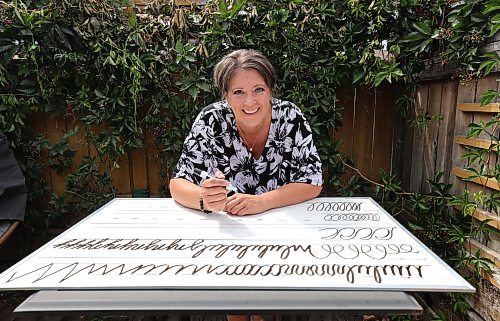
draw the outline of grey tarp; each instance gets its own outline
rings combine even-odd
[[[24,218],[27,196],[25,183],[25,179],[13,154],[9,147],[9,144],[5,135],[0,132],[0,220],[23,220]]]

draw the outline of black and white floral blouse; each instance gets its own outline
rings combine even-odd
[[[259,159],[255,159],[245,146],[237,130],[234,115],[228,103],[224,100],[205,107],[196,118],[191,130],[184,143],[182,154],[174,171],[174,178],[183,178],[198,185],[203,180],[194,173],[195,168],[205,171],[213,175],[218,169],[224,173],[226,179],[242,193],[249,194],[260,194],[274,190],[288,183],[307,183],[318,186],[322,185],[321,161],[314,143],[310,126],[298,107],[289,102],[272,98],[272,117],[268,139]]]

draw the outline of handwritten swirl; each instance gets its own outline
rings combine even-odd
[[[360,211],[361,209],[361,204],[363,203],[357,202],[313,202],[308,204],[308,206],[306,210],[310,212],[313,211],[327,211],[325,212],[332,211]]]
[[[335,214],[331,213],[333,214],[328,214],[324,216],[324,220],[327,221],[379,221],[380,219],[380,215],[375,213],[349,213]]]

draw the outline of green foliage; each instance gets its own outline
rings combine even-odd
[[[136,11],[124,9],[122,1],[87,2],[68,0],[61,3],[48,0],[43,2],[19,1],[3,3],[0,10],[4,19],[0,25],[0,65],[1,103],[0,128],[8,135],[19,154],[24,154],[31,147],[40,152],[47,150],[48,165],[59,171],[70,168],[75,151],[71,150],[69,139],[77,134],[78,127],[70,131],[57,143],[37,135],[26,122],[27,117],[40,111],[56,116],[62,114],[81,123],[90,142],[95,146],[98,156],[85,159],[76,172],[68,176],[68,186],[75,186],[81,177],[91,181],[99,177],[112,187],[109,173],[99,174],[105,161],[115,162],[119,156],[144,144],[143,128],[152,129],[156,140],[170,160],[177,157],[184,137],[201,106],[217,99],[211,79],[212,68],[221,56],[235,48],[258,48],[278,66],[279,76],[278,93],[298,104],[306,113],[311,121],[326,168],[331,170],[330,183],[341,189],[338,177],[344,170],[336,159],[339,155],[339,142],[330,142],[329,132],[341,126],[341,107],[337,105],[336,91],[342,84],[359,83],[376,86],[401,79],[412,80],[422,68],[422,58],[440,54],[442,58],[460,61],[466,73],[476,69],[480,72],[490,72],[499,59],[489,53],[481,57],[477,52],[485,37],[497,28],[494,17],[498,10],[497,1],[463,1],[459,2],[429,1],[261,1],[209,1],[205,6],[182,7],[160,4],[152,4]],[[395,192],[401,187],[382,174],[385,192]],[[427,125],[438,116],[423,115],[413,123]],[[374,52],[383,49],[385,40],[389,50],[384,60]],[[479,124],[474,133],[491,124]],[[358,190],[360,183],[352,181],[346,185],[356,185]],[[98,125],[99,131],[88,130]]]
[[[395,179],[381,172],[381,184],[376,188],[382,194],[383,200],[387,201],[386,207],[396,215],[402,213],[409,213],[413,217],[408,224],[416,236],[443,258],[457,267],[469,266],[474,268],[476,276],[480,276],[482,272],[491,273],[494,262],[483,256],[480,250],[473,252],[469,251],[467,246],[470,240],[489,240],[490,233],[499,233],[488,225],[489,220],[480,221],[472,218],[474,211],[479,208],[495,213],[499,211],[499,191],[484,188],[473,193],[466,189],[461,196],[450,196],[451,185],[441,181],[443,173],[437,173],[434,179],[428,181],[430,192],[424,195],[416,193],[405,193]],[[489,148],[466,147],[468,152],[462,156],[466,161],[466,169],[471,173],[465,180],[471,181],[479,178],[483,180],[500,179],[500,167],[496,164],[499,154],[499,144],[498,129],[500,121],[500,113],[498,113],[488,122],[481,121],[469,124],[467,138],[486,138],[490,141]],[[470,308],[463,295],[450,295],[450,304],[453,312],[465,315]],[[485,55],[492,60],[481,65],[489,68],[481,68],[485,72],[489,72],[499,66],[497,55]],[[500,96],[499,92],[495,90],[484,92],[481,100],[483,104],[489,103]],[[446,315],[442,310],[436,320],[447,320]],[[420,121],[424,129],[429,123],[431,119],[427,118]],[[458,207],[460,211],[456,210],[452,207]]]
[[[440,310],[437,312],[437,316],[433,319],[430,321],[447,321],[447,316],[445,312],[446,311]]]
[[[452,310],[459,313],[465,316],[470,309],[470,306],[466,299],[466,295],[465,295],[461,293],[456,293],[452,294],[453,299]]]
[[[491,72],[500,64],[498,54],[480,52],[485,40],[500,30],[500,8],[498,0],[435,1],[431,0],[347,0],[337,1],[303,0],[253,1],[237,0],[213,0],[202,6],[179,7],[157,0],[144,7],[125,8],[127,1],[44,0],[40,1],[0,1],[0,130],[7,135],[26,175],[29,189],[27,223],[32,226],[67,226],[75,216],[88,214],[116,195],[111,169],[119,167],[118,158],[144,145],[147,136],[152,138],[159,151],[162,195],[168,195],[168,180],[194,118],[202,107],[220,98],[211,81],[214,64],[225,54],[239,48],[258,49],[268,56],[278,69],[277,95],[298,105],[310,121],[324,166],[327,194],[350,196],[363,190],[371,182],[355,175],[343,180],[347,167],[355,168],[355,163],[340,154],[341,141],[332,141],[331,133],[342,125],[338,93],[340,88],[355,85],[373,86],[400,81],[405,82],[405,89],[397,99],[397,104],[410,121],[422,130],[443,118],[438,115],[416,115],[413,104],[416,85],[426,60],[437,58],[444,64],[453,61],[458,63],[457,76],[464,80]],[[409,225],[419,237],[443,257],[459,264],[469,263],[487,270],[489,262],[479,255],[468,255],[463,246],[471,237],[488,237],[488,225],[473,222],[469,216],[479,206],[495,212],[500,204],[499,192],[468,194],[453,198],[449,195],[450,186],[442,181],[441,173],[429,182],[430,194],[405,193],[396,178],[381,172],[381,179],[377,186],[386,206],[394,215],[409,212],[416,218]],[[471,148],[465,157],[473,174],[499,179],[499,169],[483,150]],[[32,126],[41,115],[52,117],[63,116],[69,129],[59,141],[53,141],[43,130]],[[471,124],[469,137],[491,136],[490,152],[498,148],[498,116],[490,122]],[[60,194],[49,192],[44,172],[47,166],[66,175],[66,189]],[[93,152],[75,163],[75,144],[83,140]],[[488,91],[481,98],[482,105],[496,101],[500,95],[497,91]],[[463,312],[466,306],[457,298],[453,309]],[[462,213],[450,212],[449,205],[461,205]]]
[[[94,199],[89,192],[112,196],[113,182],[106,165],[109,161],[116,169],[120,156],[144,145],[146,131],[152,133],[159,148],[165,194],[171,169],[180,152],[183,140],[200,108],[218,98],[211,80],[212,68],[222,55],[236,48],[257,48],[268,56],[277,67],[279,73],[278,94],[301,107],[309,119],[316,137],[332,194],[347,195],[362,190],[365,184],[355,177],[343,182],[339,178],[346,170],[338,159],[340,143],[329,140],[330,131],[341,128],[341,106],[337,105],[339,87],[352,83],[378,86],[383,83],[401,80],[414,81],[422,69],[423,58],[438,55],[459,61],[463,67],[459,72],[467,73],[479,67],[484,71],[491,70],[491,64],[479,63],[492,57],[481,57],[476,51],[488,33],[495,29],[486,20],[497,12],[494,2],[469,1],[456,3],[425,1],[239,1],[210,1],[204,6],[180,7],[156,3],[126,11],[121,0],[84,2],[75,0],[58,1],[48,0],[42,2],[18,1],[1,4],[0,9],[3,19],[0,24],[0,130],[6,133],[21,159],[35,149],[43,161],[23,159],[30,180],[42,183],[41,170],[46,165],[60,173],[67,173],[67,191],[60,195],[46,195],[47,190],[30,188],[33,197],[41,198],[35,209],[30,207],[29,218],[45,217],[43,225],[52,225],[49,214],[66,203],[74,207],[73,193],[88,199],[81,207],[83,214],[91,211]],[[63,115],[70,126],[75,123],[96,152],[94,158],[74,165],[71,141],[79,130],[69,131],[58,143],[39,136],[27,120],[37,114]],[[90,188],[79,176],[89,169],[94,171],[93,179],[101,178],[103,182]],[[427,125],[438,116],[425,115],[415,118],[414,123]],[[399,101],[407,106],[412,100],[402,96]],[[39,206],[43,200],[52,200],[43,210]],[[381,56],[376,54],[385,47],[389,50]]]
[[[500,113],[496,113],[489,122],[481,121],[469,124],[467,138],[480,138],[489,140],[489,148],[483,148],[467,147],[467,152],[463,156],[467,163],[466,168],[471,173],[465,180],[473,180],[479,178],[483,181],[493,179],[498,181],[500,177],[500,167],[496,163],[500,153],[498,131],[500,123]],[[462,217],[470,217],[476,209],[481,208],[496,214],[500,207],[500,201],[499,192],[495,190],[488,191],[484,188],[473,193],[472,198],[469,191],[465,190],[463,196],[455,197],[449,204],[461,208]],[[498,233],[488,225],[489,220],[480,221],[472,220],[468,230],[455,230],[450,241],[462,244],[471,238],[489,240],[490,233]],[[481,250],[471,253],[462,248],[459,257],[452,258],[460,264],[466,263],[474,267],[477,274],[482,271],[492,273],[491,267],[495,264],[490,259],[482,257]],[[478,71],[483,76],[500,67],[500,60],[497,53],[487,53],[483,56],[487,58],[481,65]],[[496,101],[500,96],[500,92],[496,90],[488,90],[481,95],[481,105],[486,105]],[[491,13],[500,11],[499,2],[494,0],[486,2],[485,13]],[[465,304],[456,301],[453,306],[458,312],[466,309]],[[499,17],[495,16],[492,32],[496,32],[500,27]]]

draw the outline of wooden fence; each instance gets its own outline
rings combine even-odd
[[[465,170],[467,160],[462,157],[467,151],[467,145],[487,149],[491,146],[491,139],[486,139],[487,135],[483,135],[477,139],[466,139],[469,123],[487,122],[500,112],[500,104],[496,103],[480,107],[479,101],[482,93],[490,89],[499,90],[499,74],[495,74],[465,84],[460,84],[458,80],[435,80],[421,83],[416,94],[416,110],[418,114],[422,115],[428,112],[431,116],[440,114],[444,118],[439,122],[432,122],[427,130],[416,128],[407,127],[400,138],[404,142],[402,152],[404,165],[402,173],[403,185],[407,190],[419,192],[429,192],[429,188],[425,181],[433,178],[436,172],[440,171],[444,172],[443,181],[452,184],[451,193],[458,196],[462,195],[466,187],[471,193],[482,191],[488,193],[500,190],[498,181],[491,178],[479,177],[471,181],[464,181],[471,173]],[[468,245],[472,254],[479,250],[482,256],[491,259],[494,263],[494,270],[498,271],[500,267],[500,237],[498,232],[500,224],[499,213],[491,213],[484,209],[479,208],[472,215],[475,220],[486,221],[493,229],[489,240],[485,239],[471,240]],[[485,320],[500,320],[499,305],[493,302],[499,298],[499,290],[500,278],[498,274],[492,276],[483,273],[484,279],[478,283],[478,293],[470,300],[476,310]],[[494,151],[487,155],[490,161],[490,166],[495,166],[498,161],[498,153]],[[499,137],[498,129],[494,136]]]
[[[339,101],[338,106],[343,108],[343,126],[341,131],[334,133],[334,140],[342,140],[342,153],[353,158],[361,172],[373,179],[377,180],[380,167],[388,173],[392,171],[393,140],[394,125],[396,116],[394,98],[394,90],[390,85],[377,89],[355,88],[341,91],[338,95]],[[153,197],[161,196],[161,190],[167,182],[167,178],[160,176],[160,169],[166,165],[159,162],[158,156],[160,147],[155,144],[153,135],[149,132],[147,128],[143,128],[145,135],[145,146],[127,153],[118,159],[118,168],[113,167],[111,163],[107,162],[107,170],[111,174],[117,195],[125,197],[148,194]],[[39,111],[30,121],[31,126],[35,132],[42,133],[52,144],[60,141],[67,132],[79,125],[80,129],[76,137],[70,138],[71,149],[76,150],[73,167],[60,173],[46,165],[43,175],[51,191],[60,195],[65,189],[66,176],[77,169],[83,157],[88,156],[99,157],[96,151],[85,138],[87,134],[84,124],[75,119],[70,115],[64,115],[54,118]],[[92,127],[88,129],[97,135],[104,128]]]
[[[394,136],[398,118],[395,105],[395,94],[397,85],[386,85],[375,89],[361,88],[344,89],[338,94],[339,104],[344,107],[343,114],[342,129],[334,134],[334,139],[342,141],[341,149],[342,155],[352,157],[357,168],[367,177],[378,182],[380,169],[384,170],[386,174],[391,174],[398,170],[393,164],[398,157]]]

